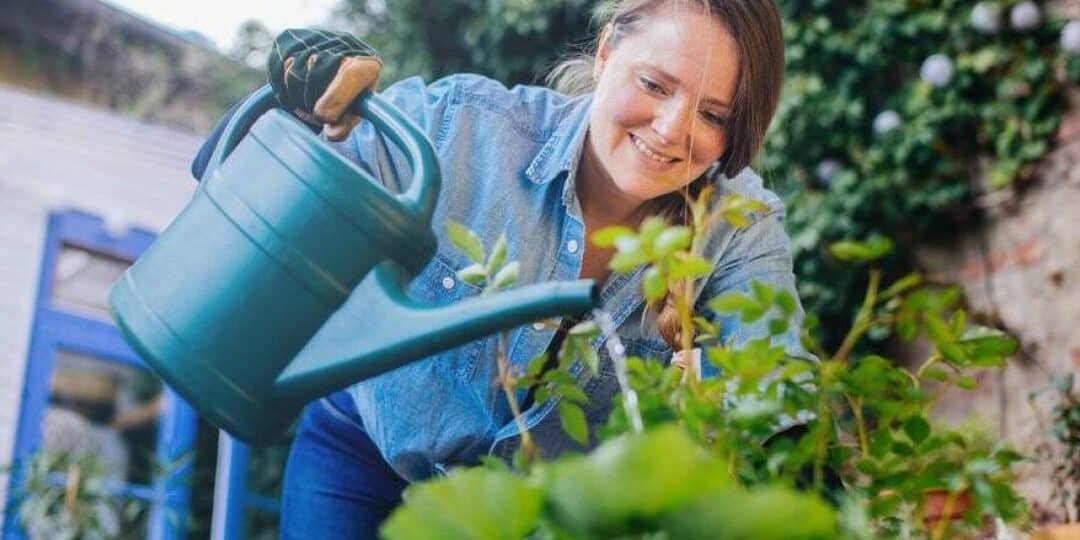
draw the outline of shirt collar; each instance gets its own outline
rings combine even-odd
[[[527,177],[536,184],[546,184],[563,174],[569,175],[576,166],[581,153],[588,128],[588,117],[592,102],[592,93],[574,99],[569,110],[558,122],[556,129],[526,170]]]

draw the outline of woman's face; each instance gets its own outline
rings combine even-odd
[[[738,53],[736,43],[720,21],[698,9],[669,7],[645,16],[636,31],[620,37],[613,44],[608,31],[602,36],[596,63],[598,80],[589,121],[589,146],[602,177],[631,199],[643,202],[680,189],[704,173],[724,152],[727,142],[723,125],[730,111],[738,80]]]

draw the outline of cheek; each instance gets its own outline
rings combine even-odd
[[[695,139],[691,153],[691,158],[694,163],[701,164],[710,164],[717,161],[727,148],[727,138],[724,133],[710,128],[707,133],[699,134]]]

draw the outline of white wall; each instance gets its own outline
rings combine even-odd
[[[97,215],[111,222],[125,223],[158,232],[181,210],[196,186],[188,171],[189,162],[202,139],[192,135],[129,120],[110,113],[0,86],[0,465],[10,464],[19,413],[35,297],[49,211],[70,208]],[[6,499],[7,477],[0,477],[0,509]]]

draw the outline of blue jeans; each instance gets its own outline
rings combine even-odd
[[[343,391],[312,402],[305,408],[290,450],[284,478],[281,517],[281,539],[374,539],[381,524],[401,500],[401,494],[407,483],[390,468],[365,432],[351,397]]]

